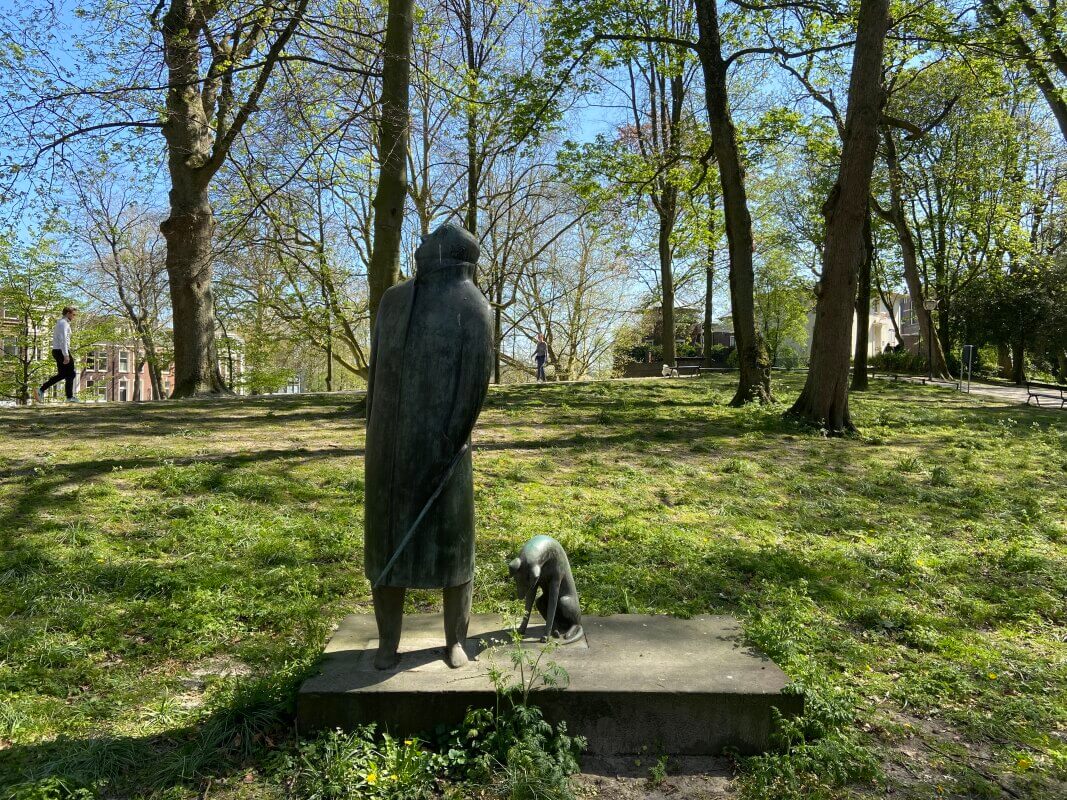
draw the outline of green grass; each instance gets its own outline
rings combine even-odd
[[[731,409],[729,377],[494,388],[474,436],[478,534],[475,604],[478,611],[515,610],[505,562],[529,536],[549,532],[568,549],[587,613],[730,613],[740,616],[751,641],[774,657],[808,695],[809,718],[784,730],[783,753],[739,763],[741,789],[751,796],[843,797],[893,783],[904,797],[1055,797],[1067,776],[1067,414],[976,402],[942,389],[878,383],[851,402],[861,436],[831,440],[780,419],[783,407]],[[371,610],[362,570],[362,402],[357,396],[315,397],[11,411],[0,414],[0,796],[63,797],[79,786],[112,796],[284,797],[287,777],[273,765],[294,746],[288,712],[294,688],[313,663],[332,625],[346,612]],[[411,610],[438,609],[437,593],[414,592]],[[787,378],[775,390],[787,402],[800,387]]]

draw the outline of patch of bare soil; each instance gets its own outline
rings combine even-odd
[[[656,758],[614,757],[609,758],[590,758],[583,763],[581,774],[574,778],[575,793],[581,798],[601,798],[608,800],[731,800],[737,796],[732,787],[732,774],[725,759],[702,757],[682,757],[669,759],[665,766],[665,776],[655,776]]]
[[[181,684],[186,691],[174,698],[182,708],[188,709],[197,707],[203,702],[204,692],[208,683],[214,680],[235,677],[244,677],[253,673],[249,666],[238,660],[225,655],[221,655],[203,660],[185,676],[181,678]]]
[[[974,796],[971,789],[964,789],[962,795],[956,788],[958,780],[965,786],[977,779],[1003,798],[1030,798],[1067,797],[1067,784],[1061,782],[1039,789],[1028,785],[1016,775],[1003,773],[999,768],[992,747],[985,743],[967,739],[943,721],[883,709],[896,731],[883,730],[877,732],[891,755],[883,764],[889,786],[889,795],[926,796],[932,789],[938,798],[965,800]]]

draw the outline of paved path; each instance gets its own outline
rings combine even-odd
[[[1027,404],[1028,394],[1025,388],[1011,385],[994,384],[972,381],[970,385],[970,395],[974,397],[986,397],[1010,404]],[[1056,401],[1050,400],[1042,400],[1041,409],[1066,410],[1067,408],[1062,409]],[[932,385],[955,390],[956,382],[949,382],[935,381]],[[899,379],[917,383],[926,383],[924,378],[900,377]]]
[[[1021,387],[975,382],[970,383],[970,394],[986,396],[1009,403],[1026,404],[1028,397],[1027,391]],[[1050,408],[1058,408],[1058,404],[1052,404],[1050,400]]]

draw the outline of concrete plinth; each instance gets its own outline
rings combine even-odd
[[[551,722],[566,720],[569,732],[586,736],[591,755],[611,755],[650,752],[672,755],[711,756],[730,746],[747,755],[768,749],[774,708],[788,715],[802,711],[802,696],[783,693],[788,677],[767,658],[740,644],[740,628],[735,619],[716,615],[685,620],[659,616],[619,615],[609,617],[583,617],[586,640],[554,649],[543,659],[560,665],[570,677],[566,688],[537,690],[530,696]],[[487,673],[491,666],[507,670],[510,664],[510,634],[499,615],[474,615],[465,647],[473,662],[466,668],[452,671],[442,660],[443,629],[440,615],[406,615],[400,662],[395,670],[377,671],[372,663],[378,642],[372,615],[346,616],[327,646],[319,673],[305,682],[298,693],[297,722],[302,732],[374,722],[396,735],[410,735],[460,723],[469,706],[493,707],[496,693]],[[544,627],[531,627],[524,647],[536,648]]]

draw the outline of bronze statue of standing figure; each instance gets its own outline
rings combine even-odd
[[[371,583],[379,640],[375,666],[383,670],[397,665],[406,588],[443,588],[446,663],[456,668],[469,661],[463,648],[469,621],[474,560],[474,502],[470,436],[486,395],[492,365],[493,330],[489,304],[473,281],[479,250],[477,239],[463,229],[448,223],[425,237],[416,252],[416,277],[390,288],[382,297],[372,337],[368,384],[365,471],[365,572]]]

